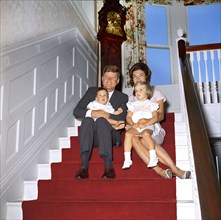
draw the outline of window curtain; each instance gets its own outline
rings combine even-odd
[[[126,20],[125,29],[127,37],[127,39],[125,43],[125,52],[124,50],[125,58],[124,56],[125,60],[126,79],[126,83],[125,88],[129,87],[129,76],[128,72],[131,67],[134,63],[141,62],[146,62],[146,45],[145,24],[145,0],[128,0],[130,1],[125,1],[126,15]]]

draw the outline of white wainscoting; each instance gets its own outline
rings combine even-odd
[[[72,29],[60,34],[36,41],[23,46],[2,51],[1,56],[2,65],[1,80],[1,101],[0,116],[2,128],[1,129],[1,190],[1,219],[4,219],[5,214],[6,202],[21,200],[23,196],[23,181],[37,179],[37,163],[44,163],[49,161],[49,149],[58,148],[58,137],[63,136],[62,132],[66,132],[67,125],[74,123],[72,119],[72,112],[74,107],[90,85],[95,87],[97,79],[97,56],[95,50],[94,52],[77,29]]]

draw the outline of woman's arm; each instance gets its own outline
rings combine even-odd
[[[159,122],[163,120],[164,118],[164,100],[162,99],[156,102],[159,104],[159,108],[157,112],[158,112],[158,118],[157,122]]]

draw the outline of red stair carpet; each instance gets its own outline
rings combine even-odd
[[[116,179],[101,179],[104,170],[103,161],[98,154],[98,148],[94,148],[89,167],[89,179],[83,180],[77,180],[73,178],[75,173],[80,166],[79,143],[77,137],[71,137],[71,148],[62,150],[62,163],[54,163],[51,165],[52,173],[52,180],[42,180],[38,181],[38,199],[33,201],[26,201],[22,204],[24,220],[104,220],[176,220],[176,187],[175,178],[171,179],[165,179],[160,177],[152,170],[147,168],[145,164],[139,159],[135,152],[132,153],[133,163],[132,167],[127,170],[122,170],[123,158],[123,147],[113,147],[113,153],[114,167],[117,175]],[[174,123],[174,113],[167,113],[165,122],[161,123],[167,133],[163,146],[175,161],[175,146]]]

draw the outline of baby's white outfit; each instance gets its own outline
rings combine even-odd
[[[115,110],[113,107],[110,103],[111,102],[107,102],[105,105],[100,103],[96,100],[95,100],[91,102],[87,105],[87,107],[92,110],[102,110],[108,113],[113,114]]]

